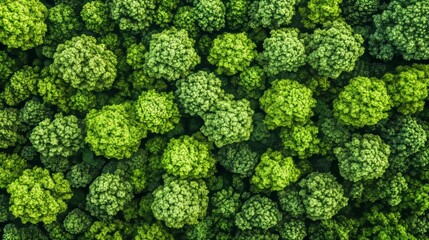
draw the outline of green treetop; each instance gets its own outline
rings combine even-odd
[[[27,162],[23,158],[16,154],[12,154],[0,153],[0,189],[4,189],[11,183],[16,179],[21,176],[23,172],[27,167]]]
[[[342,72],[349,72],[353,70],[356,62],[360,56],[364,54],[364,48],[362,45],[364,41],[361,35],[353,33],[353,29],[343,21],[338,20],[336,21],[327,23],[323,29],[316,29],[310,37],[306,47],[308,56],[307,61],[310,65],[313,68],[317,71],[319,75],[332,78],[338,78]]]
[[[169,93],[163,92],[159,93],[154,90],[149,90],[141,93],[134,105],[136,113],[137,120],[149,131],[162,134],[170,131],[174,129],[175,125],[179,122],[180,118],[179,110],[174,100],[173,93]]]
[[[381,5],[380,0],[348,0],[343,2],[344,17],[350,24],[354,26],[359,25],[363,25],[372,22],[374,16],[380,8]]]
[[[400,220],[402,217],[400,211],[383,211],[382,206],[376,205],[369,210],[363,214],[361,221],[363,226],[359,230],[357,235],[357,239],[361,240],[380,239],[416,239],[407,230]]]
[[[11,196],[10,199],[10,209],[14,216],[20,218],[23,223],[29,222],[33,224],[40,222],[47,224],[51,223],[57,220],[57,215],[63,212],[67,209],[66,201],[72,197],[72,193],[69,182],[65,179],[61,173],[50,174],[48,170],[37,167],[25,170],[22,175],[8,186],[7,191]]]
[[[131,66],[133,69],[138,70],[144,68],[144,64],[146,48],[143,43],[138,43],[140,44],[133,43],[127,48],[126,59],[127,64]]]
[[[51,108],[46,104],[36,99],[31,99],[27,101],[26,101],[24,106],[20,109],[20,117],[21,121],[31,127],[35,127],[39,123],[47,118],[51,118],[53,114],[52,115],[53,112]]]
[[[278,28],[286,25],[290,23],[295,13],[295,5],[299,1],[295,0],[258,0],[252,2],[249,8],[249,13],[250,19],[249,24],[251,28],[256,28],[260,27],[267,28]]]
[[[236,215],[235,224],[240,230],[244,230],[256,228],[263,229],[268,229],[273,227],[282,220],[282,216],[275,202],[268,198],[259,195],[255,195],[246,201],[243,205],[240,211]]]
[[[45,19],[47,16],[47,9],[43,3],[38,0],[5,0],[0,3],[0,19],[2,19],[2,23],[0,25],[0,42],[11,48],[20,48],[23,50],[27,50],[33,48],[42,44],[47,30],[47,27],[45,23]]]
[[[406,172],[412,160],[408,158],[412,156],[412,155],[421,151],[427,141],[427,133],[424,126],[418,122],[415,118],[408,116],[399,116],[386,123],[386,128],[382,132],[381,136],[391,148],[390,167],[399,171]]]
[[[208,62],[218,67],[216,71],[218,74],[235,75],[236,73],[244,71],[250,64],[257,54],[256,49],[255,51],[256,45],[247,36],[245,33],[226,33],[219,36],[213,41],[213,45],[210,50],[208,58]]]
[[[307,217],[314,221],[317,220],[329,219],[333,216],[337,214],[339,210],[346,206],[348,202],[348,198],[344,196],[344,191],[342,187],[331,173],[325,173],[313,172],[299,182],[299,186],[303,189],[299,193],[305,208],[305,212]]]
[[[69,157],[75,154],[79,149],[83,147],[83,135],[81,127],[79,125],[79,121],[76,116],[72,115],[68,116],[63,116],[59,113],[52,122],[49,118],[42,121],[33,129],[29,138],[32,144],[37,150],[41,154],[46,157]]]
[[[261,156],[261,160],[255,169],[255,173],[251,179],[251,183],[255,185],[258,189],[265,190],[278,191],[283,189],[292,183],[297,181],[300,174],[300,170],[296,168],[292,158],[290,157],[286,157],[279,151],[274,151],[269,149]]]
[[[287,214],[293,217],[303,217],[305,214],[305,207],[303,203],[302,199],[300,195],[300,191],[297,185],[297,183],[286,188],[281,191],[278,191],[277,194],[280,206],[283,211]]]
[[[296,72],[300,66],[305,65],[306,58],[305,47],[303,41],[298,38],[299,30],[295,28],[284,28],[280,29],[271,31],[271,36],[265,39],[263,45],[264,51],[259,55],[258,59],[260,63],[263,67],[265,72],[269,75],[274,76],[282,72]]]
[[[178,29],[183,29],[187,31],[189,36],[195,39],[198,35],[200,31],[200,29],[198,25],[197,25],[195,13],[194,8],[190,6],[182,6],[177,9],[177,11],[175,14],[173,22],[173,26],[177,28]]]
[[[379,178],[375,179],[371,181],[356,182],[353,186],[352,190],[349,195],[357,202],[369,203],[373,203],[379,201],[385,204],[386,206],[399,207],[404,197],[409,192],[409,185],[405,176],[401,172],[397,171],[392,171],[389,169]]]
[[[383,81],[374,78],[356,77],[351,79],[349,83],[334,101],[333,105],[335,117],[343,123],[349,125],[356,127],[361,127],[374,125],[383,119],[388,117],[388,112],[391,107],[391,100],[385,85]]]
[[[253,151],[247,143],[238,143],[234,144],[230,144],[225,146],[220,149],[217,155],[217,158],[220,164],[227,170],[233,173],[239,174],[244,177],[248,177],[251,176],[259,160],[259,157],[257,153]]]
[[[253,122],[252,117],[254,112],[250,107],[250,102],[244,98],[240,100],[226,100],[217,102],[210,110],[209,112],[202,116],[205,125],[201,128],[201,132],[212,142],[218,147],[221,147],[228,144],[236,143],[248,140],[253,129]]]
[[[402,56],[406,60],[425,60],[429,59],[429,29],[421,22],[425,22],[429,11],[429,1],[423,0],[413,0],[409,1],[397,0],[390,1],[382,13],[378,15],[374,15],[373,21],[376,29],[370,37],[369,44],[369,50],[370,54],[381,60],[389,61],[396,55]]]
[[[225,26],[225,6],[222,0],[197,0],[195,6],[194,11],[194,15],[197,23],[200,28],[204,31],[209,32],[217,31],[221,29]]]
[[[50,68],[51,73],[56,76],[75,89],[90,91],[101,91],[111,88],[116,76],[116,69],[117,59],[114,53],[107,49],[104,44],[97,44],[96,40],[93,36],[82,35],[73,38],[58,46],[53,57],[54,61]]]
[[[213,208],[211,212],[216,216],[219,217],[228,219],[235,217],[235,216],[239,209],[241,205],[240,196],[240,194],[234,191],[232,187],[230,187],[226,189],[225,188],[219,191],[214,193],[210,200],[211,205]]]
[[[97,156],[101,155],[108,158],[112,158],[121,159],[130,157],[132,153],[137,152],[141,139],[146,136],[146,130],[139,124],[137,122],[132,114],[134,110],[130,103],[125,103],[120,105],[112,105],[103,107],[101,110],[92,110],[85,116],[86,128],[86,133],[85,142],[88,143],[91,149]]]
[[[326,239],[356,239],[356,234],[360,225],[359,219],[351,218],[347,218],[341,215],[340,215],[333,218],[319,221],[311,222],[308,228],[307,232],[310,239],[315,239],[319,240]]]
[[[302,159],[307,158],[311,156],[320,152],[320,148],[319,145],[320,141],[318,137],[319,130],[317,126],[315,126],[313,122],[310,121],[304,125],[294,125],[290,128],[282,128],[280,134],[282,141],[283,146],[288,155],[293,156],[297,156]]]
[[[2,63],[0,66],[0,86],[2,86],[8,81],[10,76],[13,74],[14,74],[15,66],[16,62],[15,59],[9,56],[6,51],[0,51],[0,62]]]
[[[140,31],[145,30],[151,25],[155,11],[157,0],[112,0],[110,8],[110,14],[113,19],[117,21],[121,30],[126,31],[132,31],[136,32]]]
[[[39,73],[39,69],[34,67],[24,66],[24,68],[14,73],[7,84],[5,86],[4,91],[0,93],[0,98],[3,98],[8,106],[15,106],[28,99],[31,95],[35,95],[37,92],[37,83],[40,77]]]
[[[147,186],[150,180],[152,180],[151,175],[156,174],[153,168],[149,166],[150,162],[147,152],[140,148],[137,152],[133,153],[132,157],[123,161],[111,161],[103,168],[103,173],[113,173],[120,176],[122,180],[130,183],[132,187],[135,194],[141,193]],[[89,169],[93,172],[95,170]]]
[[[64,112],[78,111],[79,112],[86,112],[95,107],[96,103],[96,97],[94,93],[88,91],[76,89],[71,87],[60,78],[56,76],[49,73],[49,67],[42,70],[43,76],[44,76],[38,83],[38,89],[39,95],[43,98],[44,102],[49,104],[56,105]]]
[[[49,240],[49,238],[44,231],[37,226],[38,225],[21,226],[17,224],[10,223],[6,225],[5,225],[3,229],[3,234],[2,238],[6,240],[32,239],[43,240]]]
[[[167,227],[174,228],[181,228],[186,224],[193,225],[197,223],[199,219],[203,218],[205,216],[208,205],[208,191],[206,185],[203,181],[174,180],[170,180],[153,192],[154,200],[151,206],[154,215],[156,219],[164,221]]]
[[[90,217],[87,213],[83,211],[78,208],[76,208],[69,212],[65,218],[63,222],[63,225],[66,231],[72,234],[79,234],[84,232],[90,228],[92,221]]]
[[[344,0],[309,0],[306,8],[302,9],[302,13],[304,17],[303,22],[306,27],[312,28],[319,24],[323,24],[329,21],[335,20],[340,17],[341,11],[340,5]]]
[[[91,164],[86,162],[86,160],[70,167],[70,169],[67,173],[66,177],[70,182],[71,187],[75,188],[79,188],[86,187],[97,177],[100,172],[101,167],[103,166],[105,162],[103,160],[99,159],[95,159]],[[89,149],[85,149],[83,154],[85,156],[85,152],[89,152]],[[86,157],[82,158],[86,159]]]
[[[80,15],[85,24],[85,26],[87,29],[99,34],[110,32],[114,30],[115,25],[113,21],[110,17],[110,13],[108,4],[103,1],[98,0],[94,0],[86,3],[83,7]],[[114,1],[117,3],[120,1]]]
[[[108,221],[94,221],[88,230],[84,232],[83,237],[84,235],[84,239],[93,240],[123,240],[124,223],[117,219],[116,220]]]
[[[304,240],[307,235],[307,231],[306,226],[304,221],[300,219],[288,219],[282,224],[280,229],[279,232],[282,238],[282,239],[297,240]]]
[[[272,82],[272,85],[259,100],[262,109],[265,111],[266,115],[264,122],[270,130],[279,127],[289,127],[295,124],[305,124],[313,114],[312,108],[316,105],[316,101],[312,96],[312,91],[305,86],[293,80],[284,79],[282,80],[276,80]]]
[[[344,124],[335,117],[331,109],[324,109],[319,116],[317,124],[319,131],[320,145],[322,152],[328,151],[332,151],[332,148],[339,146],[345,143],[349,140],[351,136],[350,127]]]
[[[200,58],[194,48],[194,40],[190,38],[185,30],[179,30],[172,28],[152,35],[148,52],[145,55],[145,68],[148,76],[159,79],[162,78],[169,81],[173,81],[183,77],[186,77],[196,65],[200,63]]]
[[[425,211],[426,212],[429,208],[429,204],[426,200],[429,196],[429,184],[426,183],[418,180],[413,179],[408,181],[411,183],[409,183],[410,187],[408,191],[406,193],[404,197],[403,205],[402,206],[404,207],[410,212],[416,215],[420,216],[424,218]]]
[[[87,203],[86,208],[90,213],[92,215],[101,219],[108,219],[116,215],[119,211],[123,209],[127,203],[131,201],[134,196],[132,191],[132,187],[130,183],[124,180],[116,174],[103,173],[93,181],[89,187],[89,192],[86,198]]]
[[[251,1],[247,0],[227,0],[225,4],[226,10],[226,24],[229,29],[234,30],[243,29],[241,28],[245,27],[248,21],[248,12],[249,6]]]
[[[173,235],[169,232],[167,228],[163,226],[160,222],[156,222],[152,224],[141,224],[143,225],[137,227],[136,234],[134,239],[137,240],[174,240]]]
[[[172,0],[168,1],[157,1],[157,8],[154,17],[154,23],[159,26],[164,28],[168,27],[173,20],[173,19],[178,7],[181,6],[182,1],[178,0]]]
[[[78,35],[83,29],[83,25],[78,16],[78,14],[72,6],[68,4],[60,3],[50,8],[49,7],[47,21],[48,31],[46,36],[44,39],[44,43],[41,50],[43,55],[51,59],[57,47],[57,45]]]
[[[177,139],[171,139],[164,151],[161,161],[164,168],[168,173],[181,178],[202,178],[207,177],[213,173],[216,162],[211,152],[209,143],[200,141],[194,137],[190,136],[182,136]]]
[[[0,149],[8,148],[9,147],[14,146],[21,141],[25,140],[22,134],[22,123],[17,110],[12,108],[6,108],[4,109],[0,109]]]
[[[238,86],[238,93],[240,96],[244,96],[249,99],[250,98],[259,99],[262,95],[265,88],[266,79],[266,75],[264,71],[261,67],[257,66],[251,66],[239,74],[239,76],[233,79],[233,83]]]
[[[382,139],[379,136],[371,134],[365,134],[363,135],[354,135],[351,141],[346,143],[343,147],[335,148],[334,152],[338,160],[340,175],[346,179],[355,182],[363,180],[368,180],[381,177],[384,173],[389,165],[390,146],[384,143]]]
[[[176,95],[180,104],[183,108],[185,113],[187,113],[193,116],[196,115],[202,116],[204,114],[209,111],[209,109],[219,101],[226,98],[224,91],[221,87],[222,83],[220,79],[216,77],[213,73],[208,73],[204,71],[200,71],[191,74],[186,78],[178,80],[176,85],[177,87]]]
[[[417,68],[413,67],[397,67],[397,74],[388,73],[383,76],[382,80],[385,81],[387,87],[387,91],[391,98],[393,106],[396,107],[399,112],[406,115],[413,114],[417,112],[423,111],[424,106],[426,100],[428,96],[428,90],[429,78],[428,73]]]

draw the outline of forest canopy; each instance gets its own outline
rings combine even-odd
[[[429,106],[425,104],[429,99],[429,0],[71,0],[0,0],[0,234],[3,240],[167,240],[178,239],[201,240],[362,240],[383,239],[406,240],[429,239]]]

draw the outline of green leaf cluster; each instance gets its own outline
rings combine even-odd
[[[318,137],[319,129],[311,122],[309,122],[304,125],[295,125],[290,128],[282,128],[280,133],[280,137],[282,140],[283,147],[287,154],[293,156],[297,156],[302,159],[310,157],[315,154],[317,154],[321,151],[319,145],[320,141]]]
[[[140,144],[141,139],[146,136],[146,129],[138,124],[133,115],[133,110],[132,106],[129,102],[121,105],[111,105],[103,107],[101,110],[92,110],[85,116],[86,132],[85,142],[88,143],[92,151],[98,156],[102,155],[107,158],[112,158],[121,159],[131,157],[131,154],[137,151]]]
[[[87,203],[86,208],[90,213],[93,216],[97,217],[101,219],[107,219],[111,218],[124,208],[126,204],[132,200],[133,196],[132,188],[131,184],[125,181],[115,174],[103,173],[93,181],[89,187],[89,192],[86,198]]]
[[[96,0],[94,1],[90,1],[85,4],[81,10],[80,15],[87,29],[99,34],[110,32],[114,30],[115,24],[110,16],[110,12],[108,4],[103,1]],[[119,4],[119,1],[114,1],[118,4]]]
[[[202,116],[209,111],[212,106],[219,101],[226,98],[224,90],[221,87],[222,83],[220,79],[216,77],[213,73],[209,73],[204,71],[199,71],[191,74],[186,78],[178,80],[176,85],[177,87],[176,95],[180,104],[183,108],[184,112],[193,116],[195,115]]]
[[[313,172],[299,182],[299,186],[303,189],[299,193],[305,208],[305,213],[307,217],[314,221],[317,220],[329,219],[340,211],[344,207],[348,205],[348,198],[344,196],[344,191],[341,185],[331,173],[325,173]]]
[[[23,140],[24,138],[21,133],[22,133],[22,123],[19,117],[19,112],[15,109],[9,108],[4,109],[0,109],[0,149],[3,149],[14,146],[19,142]]]
[[[299,37],[299,33],[298,29],[294,28],[282,28],[277,30],[273,30],[270,32],[271,36],[265,39],[263,45],[264,50],[258,57],[259,62],[263,67],[265,72],[270,76],[274,76],[282,72],[296,72],[298,68],[306,64],[306,53],[305,46],[303,42]]]
[[[208,177],[214,170],[215,164],[216,162],[211,151],[210,143],[200,141],[192,136],[182,136],[177,139],[171,139],[164,151],[161,161],[166,172],[174,176],[184,179],[190,178],[191,179]]]
[[[0,26],[0,42],[11,48],[20,48],[23,50],[27,50],[43,44],[43,39],[47,31],[47,25],[44,23],[47,15],[47,8],[40,0],[5,0],[0,3],[0,19],[2,19],[2,23]]]
[[[154,196],[154,200],[151,206],[155,218],[165,222],[166,226],[172,228],[182,228],[185,224],[192,225],[197,223],[199,219],[205,216],[208,205],[208,191],[205,183],[200,180],[172,180],[166,182],[163,186],[159,187],[153,194]]]
[[[333,105],[335,117],[341,121],[342,123],[356,127],[361,127],[374,125],[383,119],[388,117],[388,112],[391,107],[391,99],[387,89],[388,89],[383,81],[373,78],[359,77],[351,79],[349,83],[334,101]]]
[[[0,153],[0,188],[2,189],[6,189],[9,184],[22,175],[23,171],[27,168],[27,162],[23,158],[16,154],[12,154]]]
[[[324,28],[315,30],[313,34],[309,38],[307,46],[306,44],[307,58],[307,62],[319,75],[335,79],[339,77],[342,72],[349,72],[353,70],[356,62],[360,56],[362,56],[364,52],[364,48],[362,45],[364,41],[361,35],[354,33],[352,29],[346,22],[339,20],[338,20],[325,24]]]
[[[202,30],[207,32],[211,32],[219,30],[225,26],[225,6],[222,0],[197,0],[193,12],[196,22],[201,29]]]
[[[90,217],[88,214],[78,208],[77,208],[75,209],[74,209],[68,213],[64,220],[63,225],[66,231],[72,234],[77,234],[82,233],[89,229],[91,225],[92,221]]]
[[[297,181],[300,175],[300,171],[295,165],[291,157],[286,157],[279,151],[274,151],[269,149],[261,156],[261,160],[258,164],[255,169],[255,173],[251,179],[251,183],[255,185],[258,189],[263,190],[278,191],[283,189],[289,185]]]
[[[217,102],[210,110],[209,112],[203,115],[204,125],[201,129],[201,132],[212,142],[219,148],[229,144],[236,143],[249,140],[253,127],[252,117],[254,113],[250,106],[250,102],[245,99],[240,100],[227,100]]]
[[[153,90],[142,92],[142,93],[137,100],[134,105],[136,113],[137,120],[149,131],[156,133],[165,133],[174,129],[175,125],[179,122],[180,118],[179,110],[177,106],[174,102],[174,98],[173,93],[159,93]]]
[[[24,68],[14,73],[7,84],[5,86],[4,90],[0,94],[0,98],[3,98],[6,103],[10,106],[15,106],[24,101],[28,99],[31,95],[35,95],[37,92],[37,83],[40,77],[38,71],[40,69],[26,66]]]
[[[219,149],[218,156],[218,160],[221,165],[229,171],[243,176],[244,177],[248,177],[252,175],[254,169],[259,161],[259,154],[253,151],[249,144],[243,143],[236,143],[234,144],[230,144],[223,147]]]
[[[253,59],[256,57],[257,53],[255,49],[256,45],[249,39],[245,33],[239,33],[235,34],[231,33],[226,33],[219,36],[213,41],[213,45],[210,50],[208,58],[208,62],[218,67],[216,71],[219,74],[234,75],[238,73],[243,71],[249,67]]]
[[[305,17],[303,22],[306,27],[312,28],[319,24],[323,24],[329,21],[333,21],[340,17],[341,11],[341,5],[344,0],[309,0],[306,8],[302,9],[302,15]]]
[[[304,124],[314,115],[312,108],[316,106],[316,101],[312,96],[312,91],[304,85],[299,83],[299,82],[287,79],[285,79],[272,81],[272,87],[265,91],[263,96],[259,100],[262,109],[266,112],[266,116],[263,122],[267,125],[268,129],[274,129],[280,127],[290,127],[294,124]]]
[[[277,207],[276,203],[269,199],[269,198],[258,195],[255,195],[246,201],[243,205],[241,209],[236,216],[235,221],[236,225],[240,230],[261,229],[268,229],[273,227],[282,220],[282,216],[280,212]]]
[[[35,168],[24,170],[23,173],[17,179],[8,185],[7,191],[10,195],[10,210],[15,217],[20,218],[23,224],[28,222],[34,224],[41,222],[48,224],[57,220],[57,215],[67,210],[67,205],[66,201],[72,197],[72,193],[69,182],[65,179],[61,173],[57,173],[51,174],[48,170],[38,167],[33,167]]]
[[[370,54],[379,59],[387,61],[398,55],[402,57],[406,60],[425,60],[429,59],[428,37],[428,29],[421,23],[425,21],[429,12],[429,2],[424,0],[422,1],[411,0],[413,1],[393,0],[387,6],[382,13],[374,16],[375,31],[371,35],[369,41],[369,50]]]
[[[156,4],[157,0],[112,0],[110,8],[110,15],[118,24],[120,29],[126,31],[141,31],[147,29],[152,23],[155,12]]]
[[[32,144],[37,150],[41,154],[46,157],[69,157],[75,154],[83,147],[83,133],[76,116],[72,115],[66,116],[62,116],[61,114],[54,117],[56,118],[52,121],[48,118],[40,122],[32,131],[29,138]]]
[[[428,77],[428,73],[419,69],[419,65],[414,65],[414,67],[397,67],[397,74],[388,73],[383,76],[382,80],[386,82],[387,90],[391,98],[393,106],[396,107],[399,112],[405,115],[409,115],[423,110],[426,100],[428,96],[428,83],[429,85]]]
[[[280,28],[292,22],[292,18],[295,14],[295,5],[299,2],[296,0],[258,0],[252,2],[249,8],[249,13],[250,19],[249,26],[252,28],[257,28],[261,27],[266,28]]]
[[[170,28],[154,35],[153,33],[150,43],[148,52],[145,53],[145,63],[144,65],[148,76],[159,79],[161,78],[170,81],[174,81],[180,78],[186,77],[196,65],[200,63],[200,58],[194,48],[194,40],[190,38],[185,30],[178,30],[174,28]]]
[[[363,135],[354,135],[349,143],[345,143],[344,147],[335,148],[334,151],[339,163],[339,169],[341,176],[350,181],[356,182],[363,180],[368,180],[381,177],[387,169],[389,165],[390,146],[384,143],[380,136],[371,134],[365,134]]]

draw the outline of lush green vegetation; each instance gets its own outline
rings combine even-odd
[[[355,240],[406,240],[429,239],[429,106],[429,0],[79,0],[0,0],[0,234],[3,240],[167,240],[178,239],[201,240]]]

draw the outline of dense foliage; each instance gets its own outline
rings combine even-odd
[[[5,240],[182,240],[371,240],[406,240],[429,239],[429,109],[426,104],[429,94],[429,0],[81,0],[0,0],[0,237]]]

